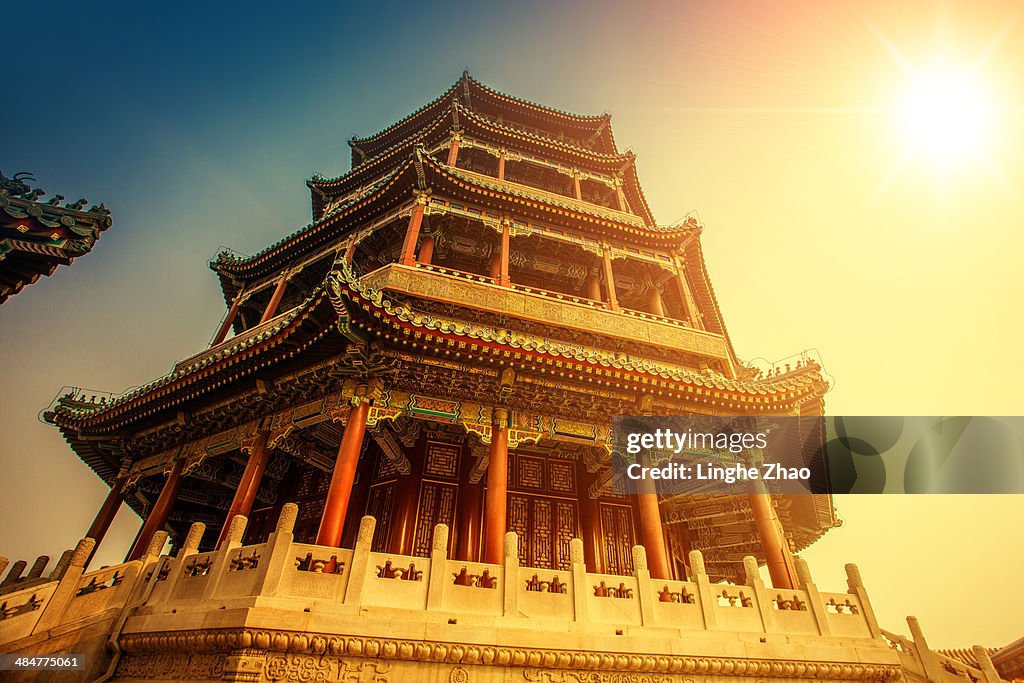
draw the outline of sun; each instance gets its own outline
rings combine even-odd
[[[988,143],[993,124],[994,109],[988,96],[974,73],[948,68],[937,68],[926,71],[915,71],[909,75],[908,87],[897,110],[913,154],[941,167],[951,167],[971,158],[976,158],[983,153]]]

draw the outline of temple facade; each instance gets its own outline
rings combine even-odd
[[[732,347],[705,265],[698,221],[659,227],[646,204],[632,153],[618,151],[608,116],[578,116],[510,97],[465,75],[441,96],[373,137],[351,139],[352,169],[336,178],[311,178],[312,222],[251,257],[223,251],[210,265],[219,280],[227,313],[206,348],[147,385],[107,399],[75,391],[60,398],[44,415],[111,490],[81,542],[49,575],[22,565],[8,573],[0,642],[10,651],[79,646],[91,654],[92,674],[106,672],[119,680],[395,680],[679,681],[715,678],[893,680],[910,671],[921,680],[997,676],[986,659],[973,667],[879,629],[855,566],[845,593],[820,593],[797,553],[837,524],[830,495],[783,495],[759,485],[744,496],[617,494],[611,484],[612,415],[821,415],[828,384],[818,363],[805,357],[764,372],[742,363]],[[86,565],[123,502],[145,520],[124,564],[88,573]]]

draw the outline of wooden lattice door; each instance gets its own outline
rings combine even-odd
[[[508,529],[519,534],[519,562],[523,566],[552,569],[568,569],[570,565],[570,541],[579,535],[579,522],[576,502],[572,500],[514,494],[508,497]]]
[[[452,528],[455,517],[455,508],[457,496],[457,485],[438,482],[424,481],[421,486],[412,554],[416,556],[428,557],[433,545],[433,536],[435,525],[443,523]],[[449,549],[450,554],[452,537],[450,534]]]
[[[631,509],[627,506],[606,504],[602,503],[600,507],[602,550],[604,557],[605,572],[609,574],[628,575],[633,573],[632,547],[635,543]]]

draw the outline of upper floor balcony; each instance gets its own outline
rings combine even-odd
[[[508,316],[605,336],[654,345],[722,360],[726,365],[730,357],[725,336],[692,328],[683,321],[640,311],[614,307],[608,302],[511,283],[504,287],[496,283],[497,278],[416,262],[410,265],[392,264],[384,266],[362,277],[361,282],[375,289],[435,301],[481,309]]]

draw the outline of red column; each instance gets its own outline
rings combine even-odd
[[[427,235],[429,236],[424,236],[419,249],[418,261],[423,264],[427,265],[431,264],[435,241],[434,237]]]
[[[102,541],[121,505],[124,499],[123,488],[126,477],[118,475],[114,480],[108,494],[84,537],[95,539],[93,550],[90,554],[90,560]]]
[[[603,261],[605,280],[608,292],[608,301],[610,309],[614,311],[620,311],[615,290],[612,261],[609,248],[607,246],[602,249],[603,257]]]
[[[125,561],[139,560],[147,549],[155,533],[164,527],[177,498],[182,482],[181,474],[185,463],[183,458],[175,462],[156,502],[146,519],[140,532]]]
[[[592,271],[587,277],[585,282],[587,294],[587,297],[595,301],[602,301],[600,282],[599,276],[596,271]]]
[[[338,546],[340,542],[361,448],[369,409],[369,403],[362,399],[358,405],[351,409],[339,449],[320,525],[315,543],[319,545]]]
[[[489,263],[489,275],[496,285],[501,283],[501,254],[496,252],[491,255]]]
[[[581,188],[580,179],[578,172],[574,171],[573,173],[574,193],[576,200],[582,200]]]
[[[504,556],[504,538],[507,528],[507,489],[508,445],[507,412],[503,409],[494,409],[493,424],[487,471],[486,507],[485,512],[483,562],[493,564],[501,564]]]
[[[649,480],[641,480],[640,485],[640,492],[637,497],[641,525],[642,537],[648,560],[648,565],[652,578],[659,579],[671,579],[668,561],[668,555],[663,532],[659,506],[653,483]]]
[[[415,249],[424,212],[424,204],[417,201],[412,211],[401,253],[399,263],[403,265],[415,265]]]
[[[503,227],[501,242],[499,283],[503,287],[510,287],[509,268],[510,236],[510,224],[506,222]]]
[[[665,315],[662,298],[660,293],[657,288],[652,286],[648,291],[648,305],[652,314],[662,317],[666,316]]]
[[[618,210],[622,212],[628,212],[629,208],[626,201],[621,181],[616,181],[615,187]]]
[[[262,324],[273,318],[276,313],[281,300],[283,296],[288,282],[288,278],[283,276],[278,282],[276,287],[258,324]]]
[[[499,151],[498,164],[498,173],[497,178],[500,180],[504,180],[505,176],[505,150],[503,149]]]
[[[685,274],[685,267],[683,263],[678,263],[677,285],[685,307],[687,319],[691,327],[698,329],[703,329],[700,317]]]
[[[458,135],[453,136],[448,156],[447,165],[453,167],[457,165],[457,160],[459,148],[460,136]]]
[[[787,542],[783,535],[781,523],[777,516],[769,493],[762,480],[749,480],[748,485],[748,499],[757,528],[773,587],[780,589],[794,589],[799,585]]]
[[[269,433],[261,433],[256,438],[231,504],[217,542],[218,546],[225,540],[232,519],[237,515],[249,516],[267,464],[270,456],[270,450],[266,448]]]
[[[232,326],[242,302],[242,293],[240,292],[236,296],[211,346],[215,346],[223,342]]]

